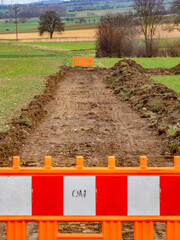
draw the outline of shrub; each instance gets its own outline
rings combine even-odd
[[[134,38],[137,32],[138,32],[135,25],[133,17],[133,15],[129,14],[124,15],[120,14],[116,15],[106,15],[105,17],[101,18],[101,22],[98,28],[97,35],[97,44],[96,48],[97,48],[96,56],[99,57],[118,57],[118,58],[127,56],[128,57],[132,56],[134,49],[133,44]]]

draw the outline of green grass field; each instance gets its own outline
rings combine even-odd
[[[10,44],[0,43],[0,131],[8,130],[10,121],[13,116],[18,116],[21,108],[32,100],[35,95],[39,94],[43,91],[45,84],[46,76],[59,71],[59,67],[62,63],[61,59],[57,53],[52,51],[45,51],[37,49],[27,46],[16,45]]]
[[[91,11],[87,10],[81,11],[77,11],[68,13],[68,15],[71,15],[72,13],[75,14],[75,17],[87,17],[89,13],[89,12],[93,12],[95,15],[100,16],[107,15],[105,14],[112,13],[120,13],[127,12],[133,9],[129,7],[124,7],[122,8],[109,9],[101,10],[95,10]]]
[[[45,57],[39,58],[41,57],[37,57],[35,58],[6,58],[8,59],[1,58],[0,61],[0,77],[7,77],[26,76],[46,76],[55,73],[59,70],[59,66],[62,65],[62,61],[61,61],[60,57]]]
[[[38,49],[32,48],[28,46],[22,45],[12,44],[8,44],[0,43],[0,77],[5,77],[24,76],[31,75],[29,76],[44,75],[49,75],[58,71],[59,66],[62,64],[61,58],[60,58],[58,53],[53,51],[45,51]],[[44,66],[48,66],[49,67],[44,67]]]
[[[3,131],[8,129],[9,128],[9,124],[11,120],[14,115],[18,116],[19,112],[20,109],[31,101],[35,95],[40,94],[43,90],[45,86],[45,78],[36,76],[34,77],[29,77],[27,76],[23,77],[19,76],[21,77],[16,77],[10,78],[8,77],[0,78],[0,131]]]
[[[100,18],[101,17],[98,16],[94,17],[85,17],[86,23],[81,23],[83,24],[77,23],[76,25],[76,22],[78,22],[80,18],[79,17],[72,18],[71,17],[72,21],[68,21],[64,20],[67,18],[62,18],[62,20],[65,24],[65,30],[67,30],[92,29],[96,28]],[[28,33],[35,32],[39,31],[37,29],[39,25],[39,18],[31,18],[26,21],[28,22],[23,23],[19,22],[18,25],[18,32],[21,33]],[[0,21],[0,33],[7,33],[5,34],[15,33],[16,29],[16,26],[14,22],[7,22],[6,24],[5,20],[1,20],[3,21]],[[8,32],[7,30],[8,28]]]
[[[80,20],[81,19],[76,17],[70,18],[63,17],[65,18],[62,18],[62,20],[65,24],[66,25],[70,25],[77,24]],[[100,16],[93,16],[89,17],[84,17],[84,18],[86,22],[87,23],[91,23],[100,22]],[[67,20],[68,19],[68,22]]]
[[[79,56],[85,55],[94,56],[95,51],[81,50],[74,51],[70,50],[71,51],[48,50],[40,49],[36,48],[23,44],[18,44],[13,42],[11,43],[0,43],[0,131],[7,130],[12,117],[18,115],[22,106],[29,103],[35,95],[39,94],[43,91],[45,82],[45,76],[58,72],[60,66],[65,64],[71,67],[72,63],[72,58],[74,55]],[[74,47],[79,46],[86,48],[93,47],[95,43],[88,42],[83,45],[83,43],[79,44],[75,43]],[[69,48],[67,43],[62,43],[65,48]]]
[[[180,76],[178,75],[172,76],[168,76],[162,75],[164,76],[152,76],[151,78],[155,81],[159,83],[163,83],[164,84],[168,87],[179,93],[180,93]]]
[[[33,42],[27,43],[27,45],[36,46],[40,46],[54,48],[58,49],[71,50],[89,49],[95,49],[96,45],[95,42],[91,41],[87,42]]]
[[[0,58],[17,58],[28,57],[26,58],[33,57],[41,57],[46,56],[53,57],[57,55],[52,51],[53,52],[49,52],[43,51],[39,49],[31,48],[31,47],[19,44],[8,44],[0,43]]]
[[[148,68],[156,68],[160,67],[165,68],[171,68],[179,64],[180,62],[180,57],[173,58],[169,57],[170,58],[161,57],[163,58],[130,58],[134,60],[139,64],[143,66],[141,67]],[[105,67],[111,67],[121,59],[115,58],[102,58],[100,60]]]
[[[26,43],[27,45],[32,46],[36,46],[51,47],[59,49],[70,50],[65,53],[59,53],[60,55],[64,57],[69,55],[70,57],[74,55],[81,56],[93,56],[95,55],[95,51],[88,51],[88,49],[95,49],[95,42],[29,42],[31,43]],[[163,58],[130,58],[134,60],[139,64],[140,64],[145,68],[156,68],[160,67],[165,68],[170,68],[175,66],[179,64],[180,62],[180,57],[173,58],[169,57],[171,58],[161,57]],[[111,67],[120,60],[122,59],[120,58],[96,58],[94,63],[98,66],[103,67]],[[82,49],[87,49],[87,51],[78,51]],[[69,65],[69,60],[68,63],[64,63]],[[73,50],[75,51],[70,51]]]
[[[37,31],[37,27],[39,26],[39,22],[38,24],[39,19],[37,18],[30,18],[32,19],[28,19],[27,22],[23,23],[18,22],[18,31],[19,33],[24,32],[30,32]],[[6,24],[5,20],[1,21],[0,22],[0,33],[11,33],[16,31],[16,24],[13,22],[7,22]],[[6,31],[6,29],[9,29],[9,31]]]

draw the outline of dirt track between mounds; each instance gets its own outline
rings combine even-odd
[[[107,166],[107,157],[110,155],[116,155],[116,166],[138,166],[139,162],[139,156],[143,155],[147,155],[149,160],[149,166],[169,166],[169,163],[164,162],[164,151],[162,145],[161,139],[149,130],[147,126],[146,120],[141,118],[133,112],[128,104],[120,101],[114,95],[111,90],[106,88],[106,86],[103,82],[103,71],[90,69],[71,69],[69,68],[64,79],[58,85],[55,98],[47,107],[48,114],[35,131],[28,137],[26,145],[22,148],[21,155],[21,159],[24,166],[42,166],[44,161],[43,157],[50,154],[53,158],[53,166],[65,167],[71,167],[75,166],[75,156],[82,155],[85,159],[85,165],[90,167],[95,166]]]
[[[148,166],[173,166],[173,157],[169,159],[170,154],[166,148],[160,136],[159,136],[148,127],[147,119],[141,118],[138,114],[133,111],[128,103],[121,101],[114,95],[112,90],[107,88],[103,80],[105,70],[74,68],[67,68],[65,77],[58,83],[57,89],[54,98],[46,107],[47,115],[38,125],[36,129],[28,136],[26,143],[22,148],[20,156],[22,166],[43,166],[44,162],[44,156],[49,155],[53,157],[53,166],[64,167],[75,167],[75,157],[79,155],[84,156],[84,165],[90,167],[103,167],[107,166],[107,157],[111,155],[116,155],[116,166],[126,167],[130,166],[132,167],[139,166],[139,158],[142,154],[148,156]],[[28,239],[34,240],[37,239],[37,232],[33,225],[28,228]],[[70,224],[69,227],[65,226],[67,232],[71,231],[72,227]],[[158,228],[155,239],[159,239],[159,226]],[[125,234],[124,239],[131,236]]]

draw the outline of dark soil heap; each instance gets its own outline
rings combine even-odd
[[[132,60],[127,60],[125,59],[120,61],[107,71],[107,75],[105,78],[106,83],[113,89],[115,94],[116,94],[124,100],[129,101],[133,109],[141,113],[141,117],[149,118],[149,126],[157,129],[159,135],[161,135],[164,140],[171,149],[173,154],[180,154],[180,96],[174,91],[162,84],[154,82],[151,78],[145,74],[150,73],[150,69],[146,70],[143,67]],[[167,73],[180,72],[180,65],[179,65],[171,69],[162,70]],[[154,68],[153,75],[156,71]]]
[[[180,64],[178,64],[178,65],[174,67],[169,69],[165,68],[156,68],[146,69],[141,66],[141,65],[136,63],[135,61],[131,60],[124,60],[126,59],[123,60],[121,61],[116,64],[112,69],[115,67],[116,67],[123,61],[123,62],[127,62],[130,67],[138,69],[138,70],[140,73],[156,75],[180,75]]]
[[[171,70],[174,74],[175,75],[180,75],[180,64],[178,64],[178,65],[170,69],[170,72]]]

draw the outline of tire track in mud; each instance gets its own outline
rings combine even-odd
[[[43,166],[44,162],[44,156],[49,155],[53,156],[53,166],[64,167],[75,167],[75,157],[81,155],[85,157],[84,165],[90,167],[96,166],[101,167],[107,166],[107,157],[111,155],[116,155],[116,166],[121,166],[125,167],[132,166],[139,166],[139,157],[142,155],[148,155],[148,166],[168,166],[172,165],[173,160],[164,162],[166,152],[160,137],[155,135],[148,127],[147,120],[139,117],[139,115],[132,111],[129,105],[125,102],[120,101],[104,83],[103,78],[104,71],[95,69],[69,68],[64,79],[58,84],[55,99],[46,106],[48,114],[44,120],[40,123],[38,127],[28,138],[26,143],[22,148],[21,155],[21,161],[23,166]],[[27,232],[28,240],[33,240],[37,239],[37,229],[30,223]],[[62,225],[61,229],[66,229],[66,233],[77,228],[70,225]],[[129,235],[125,233],[124,237],[133,237]],[[99,229],[98,224],[94,228]]]

